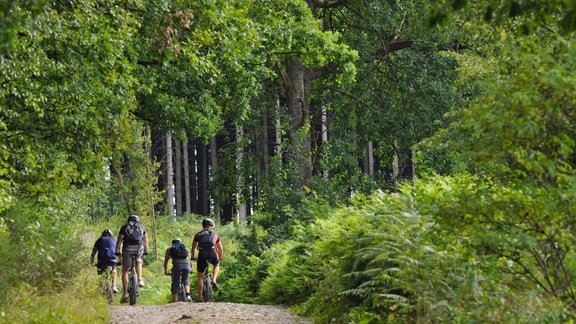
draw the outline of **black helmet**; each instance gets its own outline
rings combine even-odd
[[[135,215],[130,215],[128,218],[128,222],[132,221],[137,222],[139,222],[139,216]]]
[[[178,238],[176,238],[172,240],[172,244],[175,244],[182,243],[182,240]]]
[[[110,229],[106,229],[102,232],[102,236],[112,236],[112,231],[111,233]]]
[[[202,221],[202,226],[205,228],[212,226],[213,228],[215,225],[215,223],[212,219],[208,218],[207,218]]]

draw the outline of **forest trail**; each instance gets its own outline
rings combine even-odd
[[[286,307],[270,305],[260,305],[216,302],[214,303],[191,303],[178,302],[163,305],[143,306],[113,306],[109,309],[111,318],[110,323],[114,324],[125,323],[138,323],[153,324],[176,323],[180,324],[197,323],[216,323],[221,324],[244,323],[276,323],[299,324],[311,324],[311,320],[301,318],[294,314]]]

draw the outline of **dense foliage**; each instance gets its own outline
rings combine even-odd
[[[145,276],[149,285],[142,295],[143,304],[166,303],[170,298],[160,259],[169,241],[178,236],[189,243],[202,217],[190,215],[175,219],[157,215],[157,161],[151,160],[150,131],[208,140],[216,135],[228,137],[209,176],[215,212],[221,199],[231,198],[237,205],[251,201],[249,223],[218,227],[226,246],[218,301],[290,304],[298,312],[324,322],[574,322],[576,302],[575,208],[571,202],[576,195],[576,54],[574,1],[462,1],[301,0],[113,1],[9,1],[0,5],[0,289],[0,321],[71,322],[106,321],[105,306],[97,291],[97,278],[86,260],[95,239],[102,228],[118,229],[128,214],[138,213],[150,231],[154,253],[146,260]],[[280,143],[267,143],[269,125],[274,119]]]

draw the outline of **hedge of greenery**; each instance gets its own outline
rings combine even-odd
[[[566,295],[554,295],[539,286],[533,272],[522,271],[520,263],[500,251],[489,249],[486,244],[509,244],[507,253],[530,254],[520,246],[512,246],[517,237],[506,237],[500,232],[469,232],[467,227],[475,224],[451,227],[447,224],[451,206],[456,210],[465,203],[460,190],[479,184],[478,178],[460,177],[419,181],[415,186],[406,186],[397,194],[379,192],[369,197],[356,197],[350,205],[335,209],[326,208],[325,213],[316,215],[316,221],[295,227],[292,239],[277,243],[257,254],[246,252],[238,253],[237,265],[228,266],[239,270],[229,273],[225,291],[227,299],[250,302],[292,305],[297,312],[314,318],[319,322],[379,323],[384,322],[559,322],[573,317],[567,294],[572,287],[565,287]],[[245,236],[246,241],[259,242],[265,241],[265,232]],[[571,279],[575,273],[573,257],[563,260]],[[537,260],[523,258],[526,267],[536,267]],[[478,197],[465,197],[472,200],[479,203]],[[508,200],[505,193],[497,199]]]

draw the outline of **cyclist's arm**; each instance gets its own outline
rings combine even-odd
[[[198,245],[198,241],[196,240],[194,240],[192,245],[191,252],[191,260],[195,260],[196,259],[195,255]]]
[[[218,256],[219,260],[222,260],[223,252],[223,248],[222,244],[220,240],[218,240],[216,244],[216,249]]]
[[[165,275],[166,274],[168,273],[168,262],[171,257],[170,253],[170,249],[169,247],[166,251],[164,259],[164,265],[163,263]]]
[[[144,233],[143,239],[144,249],[144,253],[145,255],[148,254],[148,253],[149,248],[148,241],[147,233]]]
[[[91,264],[95,263],[94,262],[94,258],[97,252],[97,249],[95,248],[93,248],[91,255]]]
[[[120,255],[121,247],[123,240],[123,235],[121,232],[118,236],[116,245],[116,249],[115,253],[116,255]]]

